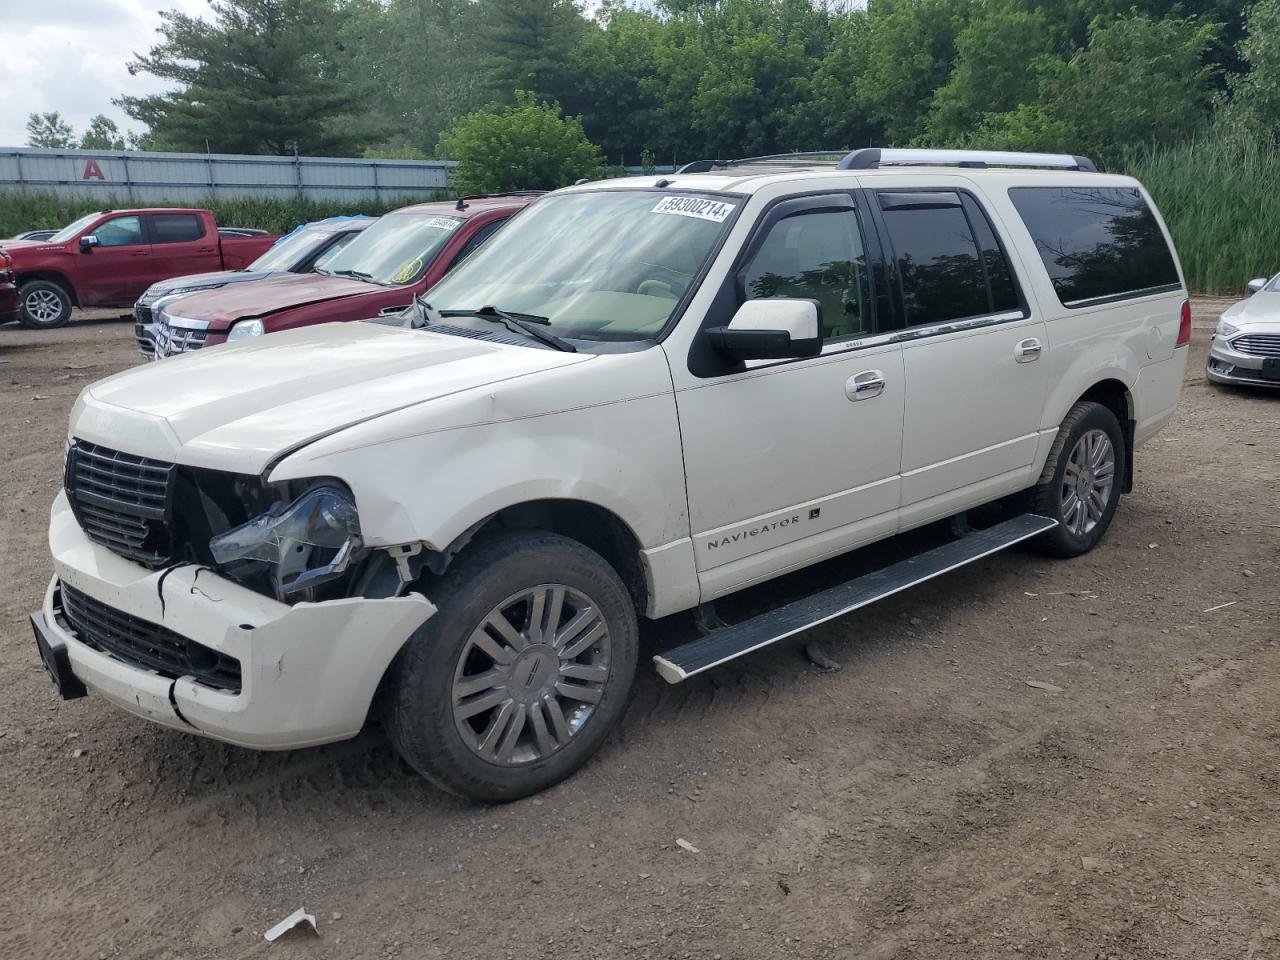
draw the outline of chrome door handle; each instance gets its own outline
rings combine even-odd
[[[1039,358],[1042,351],[1042,346],[1039,340],[1035,338],[1029,338],[1021,341],[1016,345],[1014,353],[1016,362],[1021,363],[1026,363],[1034,361]]]
[[[401,313],[410,308],[411,304],[404,304],[385,307],[379,310],[379,316],[383,317],[390,316]]]
[[[876,370],[868,370],[857,374],[847,380],[845,386],[846,397],[851,401],[857,401],[869,399],[879,396],[884,391],[886,383],[882,371]]]

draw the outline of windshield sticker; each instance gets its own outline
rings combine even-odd
[[[412,281],[423,266],[423,259],[420,257],[415,257],[404,264],[396,274],[391,278],[393,283],[402,284]]]
[[[463,222],[453,218],[436,216],[426,219],[426,226],[449,230],[454,230]]]
[[[672,195],[663,197],[651,212],[663,214],[672,214],[706,220],[718,223],[723,222],[734,210],[734,204],[697,197]]]

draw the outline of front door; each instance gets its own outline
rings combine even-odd
[[[987,215],[974,196],[963,190],[880,190],[873,194],[896,280],[906,382],[902,461],[903,527],[941,518],[1030,485],[1046,391],[1045,368],[1040,356],[1049,349],[1044,320],[1025,300]]]
[[[824,347],[821,356],[786,361],[756,361],[690,382],[676,391],[685,462],[691,524],[702,599],[707,600],[894,532],[900,493],[899,468],[904,389],[902,351],[898,344],[878,343],[862,220],[850,194],[785,201],[766,212],[747,248],[747,259],[734,276],[737,300],[774,297],[814,299],[819,304]]]
[[[98,239],[98,245],[82,252],[78,272],[83,281],[79,286],[82,306],[130,304],[139,296],[152,281],[151,250],[140,215],[121,215],[102,221],[90,232]]]

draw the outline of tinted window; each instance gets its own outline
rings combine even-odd
[[[987,215],[969,194],[961,194],[963,207],[973,229],[982,253],[983,264],[991,294],[991,311],[998,313],[1017,311],[1021,312],[1021,303],[1011,267],[1005,254],[998,242]]]
[[[901,284],[906,324],[910,326],[938,323],[990,313],[992,309],[985,273],[978,245],[958,195],[950,192],[894,193],[878,194]]]
[[[100,246],[107,247],[141,244],[145,242],[143,238],[141,222],[139,216],[115,217],[94,229],[94,234],[98,239]]]
[[[204,228],[200,217],[193,214],[156,214],[150,216],[154,243],[190,242],[200,239],[204,233]]]
[[[863,334],[870,330],[870,313],[865,258],[856,212],[848,210],[815,212],[788,217],[774,224],[744,273],[747,299],[788,298],[813,299],[820,303],[823,339],[835,339]]]
[[[1020,188],[1010,189],[1011,198],[1033,238],[1057,294],[1065,306],[1098,299],[1134,295],[1164,287],[1177,286],[1180,282],[1170,249],[1141,192],[1135,188],[1084,187]]]

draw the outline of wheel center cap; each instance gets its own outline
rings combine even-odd
[[[548,644],[533,644],[521,652],[512,665],[508,687],[510,694],[517,699],[535,700],[541,697],[543,693],[553,687],[558,673],[559,659],[554,649]]]

